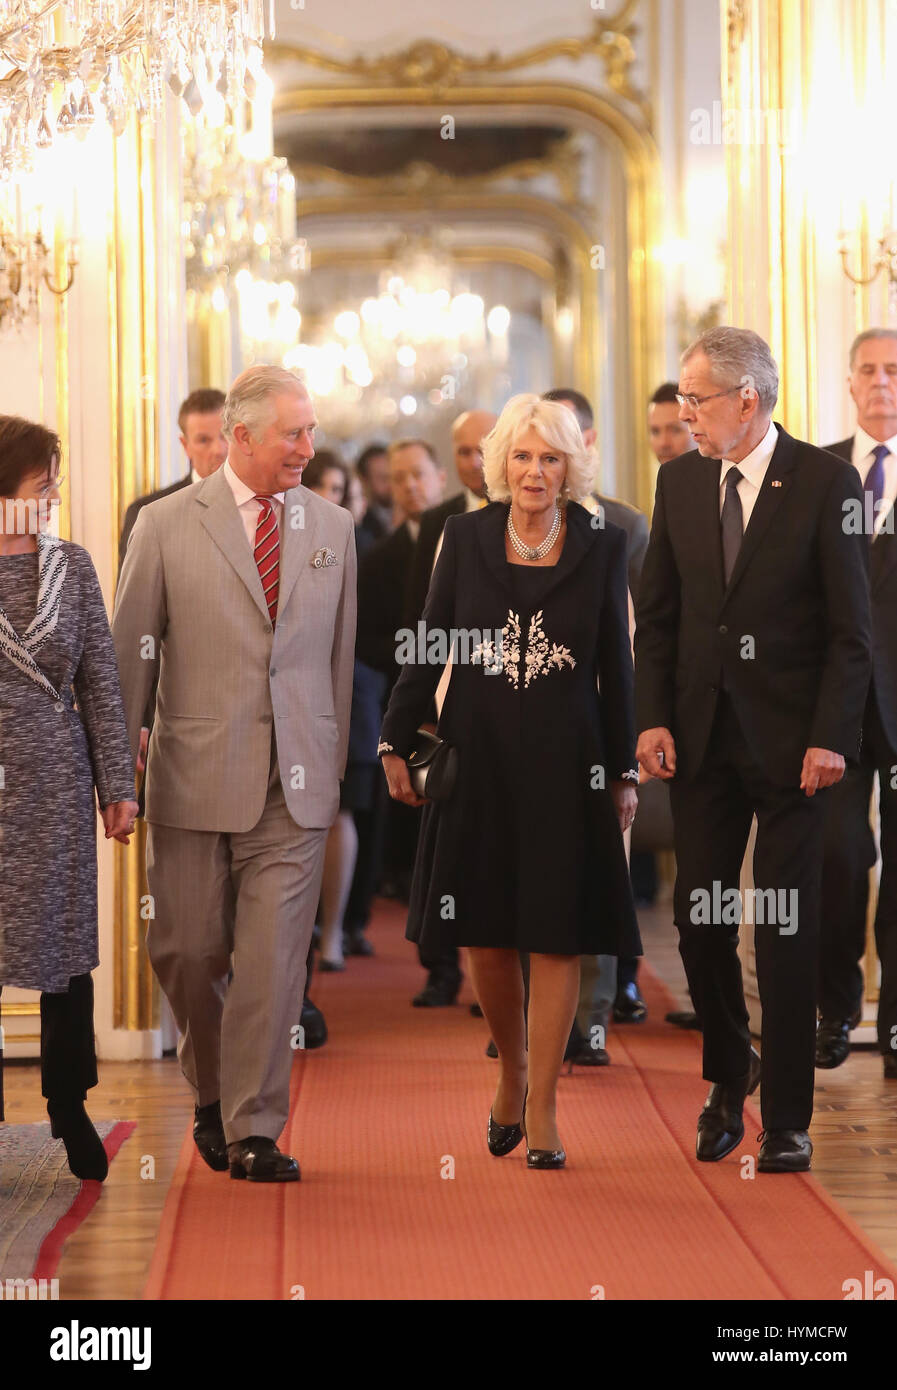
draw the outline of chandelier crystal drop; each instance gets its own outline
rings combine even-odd
[[[120,135],[132,114],[153,120],[162,113],[166,86],[182,99],[193,116],[215,95],[232,105],[253,92],[261,66],[261,46],[266,36],[273,37],[274,4],[263,0],[0,0],[0,179],[31,170],[34,151],[52,145],[58,137],[87,130],[99,114],[105,115],[115,133]]]

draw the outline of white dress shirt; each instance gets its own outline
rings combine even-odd
[[[257,494],[239,478],[231,467],[228,460],[223,465],[224,475],[232,492],[241,517],[250,548],[254,552],[257,527],[261,506],[257,500]],[[271,495],[271,500],[279,528],[282,530],[282,520],[284,501],[284,492]]]
[[[191,483],[196,483],[201,480],[200,476],[194,467],[191,464]]]
[[[741,502],[743,519],[743,530],[747,529],[748,523],[770,462],[778,442],[778,432],[775,425],[771,420],[767,434],[754,449],[743,461],[737,463],[723,458],[720,475],[720,516],[722,512],[725,496],[725,478],[731,468],[737,467],[742,475],[736,489]]]
[[[884,487],[882,495],[882,502],[875,516],[874,525],[874,536],[878,535],[886,523],[897,498],[897,434],[884,442],[890,453],[883,461],[884,471]],[[879,443],[858,425],[854,438],[852,461],[858,472],[864,488],[873,463],[873,454]]]

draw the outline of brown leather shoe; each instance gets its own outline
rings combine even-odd
[[[281,1153],[272,1139],[262,1136],[251,1136],[245,1139],[228,1144],[227,1151],[231,1178],[260,1182],[284,1182],[299,1181],[301,1175],[298,1163],[292,1156]]]

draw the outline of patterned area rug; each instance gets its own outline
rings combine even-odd
[[[79,1180],[69,1171],[63,1142],[52,1138],[49,1122],[20,1125],[0,1125],[0,1282],[6,1287],[6,1280],[35,1278],[52,1279],[65,1241],[89,1213],[102,1192],[101,1182]],[[108,1121],[95,1124],[110,1162],[136,1127],[134,1122]]]

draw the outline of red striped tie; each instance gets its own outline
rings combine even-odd
[[[277,612],[279,580],[279,531],[277,519],[269,497],[259,494],[256,498],[260,505],[255,538],[254,555],[261,579],[270,616],[273,626]]]

